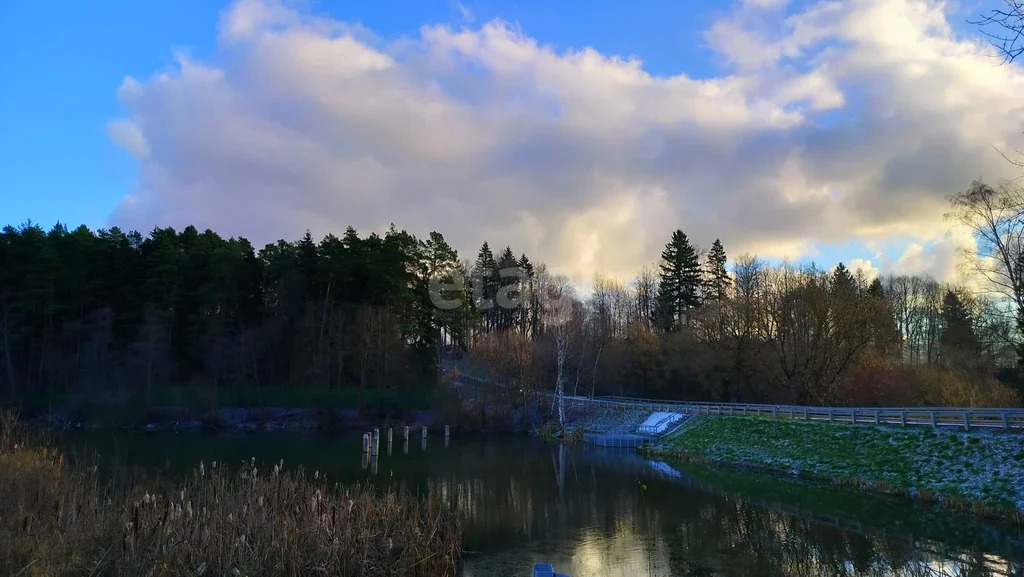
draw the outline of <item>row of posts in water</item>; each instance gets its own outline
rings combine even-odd
[[[379,455],[380,435],[380,429],[374,429],[373,431],[363,434],[362,441],[362,445],[363,453],[368,453],[374,456]],[[387,428],[387,442],[389,454],[393,439],[393,428]],[[407,448],[410,437],[410,426],[404,426],[404,441]],[[444,431],[444,435],[446,447],[450,437],[450,426],[445,424]],[[427,436],[427,427],[422,425],[421,429],[422,443],[425,447]]]
[[[371,432],[364,433],[362,439],[363,470],[372,465],[372,473],[376,473],[378,456],[380,451],[380,429],[375,429]],[[392,455],[393,429],[389,427],[386,431],[386,449],[387,455]],[[411,432],[410,427],[404,426],[404,440],[403,453],[408,453]],[[427,442],[427,427],[423,426],[421,430],[421,450],[425,451]],[[444,439],[445,447],[449,446],[450,432],[450,425],[444,425]]]

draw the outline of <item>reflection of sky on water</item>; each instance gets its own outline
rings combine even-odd
[[[1015,564],[981,549],[951,547],[939,541],[871,527],[871,519],[859,520],[750,502],[688,477],[685,472],[668,463],[600,449],[572,449],[552,447],[552,460],[536,459],[536,466],[549,471],[535,478],[553,480],[546,489],[538,482],[516,487],[509,478],[509,492],[502,493],[503,482],[475,487],[475,494],[492,491],[480,501],[460,499],[460,505],[471,511],[470,532],[483,531],[506,514],[522,523],[522,532],[530,541],[488,550],[483,555],[467,557],[466,577],[523,575],[523,569],[538,561],[553,562],[558,570],[576,577],[707,575],[814,576],[1024,576],[1021,551],[1016,545],[1008,552],[1017,560]],[[886,498],[860,494],[857,499],[880,499],[886,506]],[[766,482],[794,482],[759,476]],[[816,490],[833,492],[841,500],[843,493],[825,488]],[[897,505],[913,512],[909,502]]]
[[[739,576],[1024,577],[1024,535],[1019,528],[1007,528],[917,507],[905,501],[833,489],[795,480],[734,470],[682,466],[644,458],[624,450],[550,445],[519,439],[472,441],[453,438],[447,448],[440,440],[424,449],[418,442],[372,459],[360,457],[359,435],[326,438],[284,434],[235,436],[104,435],[88,437],[92,446],[140,467],[174,473],[204,460],[230,463],[256,456],[257,460],[303,464],[342,482],[366,481],[421,493],[431,488],[466,514],[466,577],[523,577],[534,562],[549,562],[572,577]]]

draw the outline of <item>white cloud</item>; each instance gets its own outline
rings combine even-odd
[[[359,26],[301,12],[273,0],[239,0],[222,15],[217,55],[204,63],[181,58],[176,71],[142,80],[126,79],[119,92],[128,117],[110,124],[110,136],[140,162],[140,185],[112,217],[114,224],[147,230],[154,225],[197,225],[263,242],[298,236],[308,227],[319,235],[353,225],[365,232],[384,229],[392,222],[417,234],[439,229],[469,258],[483,240],[524,252],[585,283],[598,271],[625,275],[657,257],[672,228],[681,228],[702,245],[720,236],[730,254],[800,257],[813,253],[815,243],[883,242],[896,237],[913,239],[897,266],[944,274],[945,197],[981,175],[992,181],[1011,172],[992,147],[1018,144],[1024,121],[1024,73],[1018,65],[994,67],[983,45],[953,36],[941,3],[925,0],[867,0],[822,2],[788,13],[780,9],[762,17],[741,9],[712,26],[707,39],[734,71],[709,80],[651,75],[640,61],[602,54],[588,47],[559,53],[499,20],[460,30],[426,25],[418,37],[387,43]]]
[[[867,281],[871,281],[878,277],[880,273],[879,269],[872,261],[872,260],[860,258],[854,258],[849,261],[847,268],[855,273],[859,272]]]
[[[126,151],[137,160],[145,160],[150,154],[149,148],[144,135],[139,125],[129,120],[123,119],[119,119],[113,121],[108,124],[108,134],[111,140]]]

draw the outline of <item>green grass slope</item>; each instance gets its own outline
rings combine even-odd
[[[824,479],[841,484],[934,500],[956,509],[968,509],[988,516],[1007,517],[1020,521],[1024,512],[1024,435],[992,432],[960,432],[919,427],[873,427],[741,417],[700,417],[695,425],[666,438],[646,451],[693,460],[719,462],[760,468]]]

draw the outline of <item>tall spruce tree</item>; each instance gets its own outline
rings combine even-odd
[[[521,298],[522,302],[519,308],[519,325],[524,334],[528,334],[531,338],[538,334],[539,326],[539,298],[536,292],[534,266],[524,252],[517,263],[523,273],[523,280]]]
[[[976,364],[977,358],[981,352],[980,344],[974,329],[972,316],[970,311],[957,294],[952,290],[947,290],[941,307],[940,314],[942,323],[939,338],[939,345],[943,359],[947,365],[958,368],[967,368]]]
[[[658,297],[659,323],[662,329],[668,332],[678,329],[682,325],[688,323],[688,312],[700,305],[701,274],[699,261],[695,250],[682,230],[676,230],[663,251],[660,266],[660,277]]]
[[[856,287],[856,281],[853,275],[841,261],[836,267],[833,272],[831,280],[831,287],[834,292],[847,294],[853,292]]]
[[[713,301],[725,300],[731,280],[726,269],[727,257],[723,246],[720,240],[716,239],[712,245],[707,257],[707,261],[705,269],[704,290],[705,299]]]
[[[495,312],[494,299],[497,289],[496,281],[497,264],[488,243],[485,241],[480,249],[472,271],[472,282],[475,299],[474,306],[480,316],[484,330],[488,332],[494,329],[496,316]]]
[[[515,326],[518,309],[505,307],[511,303],[517,303],[520,295],[520,268],[519,263],[510,247],[506,247],[497,261],[497,267],[495,283],[496,287],[495,320],[495,329],[499,331],[509,330]]]

